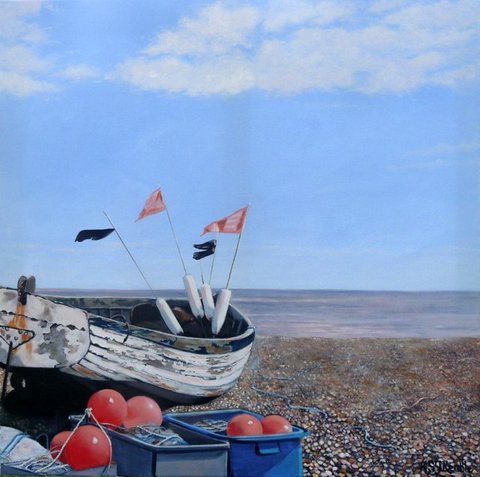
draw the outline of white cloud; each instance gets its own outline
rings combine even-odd
[[[0,62],[1,68],[10,71],[15,71],[24,73],[29,72],[39,72],[47,70],[49,67],[49,63],[35,54],[30,48],[22,45],[6,46],[0,45]]]
[[[142,89],[149,90],[161,90],[192,95],[219,94],[236,94],[256,86],[248,53],[252,46],[252,33],[259,23],[259,13],[257,9],[248,5],[229,9],[223,4],[218,2],[204,8],[196,18],[182,18],[176,31],[165,31],[158,34],[154,41],[143,50],[141,56],[126,61],[118,67],[117,77],[129,82]]]
[[[197,18],[181,18],[178,30],[161,32],[157,37],[144,51],[147,55],[169,54],[180,55],[222,55],[236,49],[249,47],[251,39],[251,34],[259,22],[259,13],[257,9],[251,6],[240,6],[236,8],[228,9],[223,3],[218,2],[208,6],[200,12]]]
[[[329,30],[305,29],[297,32],[295,36],[286,40],[273,40],[264,43],[258,54],[256,66],[258,86],[263,89],[273,91],[291,93],[311,89],[331,89],[351,87],[355,80],[354,71],[345,67],[347,63],[358,62],[361,53],[357,47],[348,45],[348,38],[342,30]]]
[[[164,90],[176,93],[186,93],[193,96],[208,94],[236,94],[253,86],[254,82],[248,63],[241,55],[235,55],[215,57],[196,65],[182,59],[173,57],[165,57],[153,60],[148,60],[144,58],[133,59],[124,63],[118,70],[118,77],[125,79],[141,89],[150,90]],[[191,81],[194,76],[195,80]]]
[[[410,156],[432,156],[445,155],[458,154],[477,153],[480,149],[480,143],[472,143],[452,144],[442,143],[431,147],[423,149],[411,151],[407,154]]]
[[[264,16],[263,27],[268,31],[277,31],[294,26],[317,25],[327,25],[342,20],[347,19],[353,15],[356,8],[354,3],[350,1],[330,0],[313,1],[299,0],[272,0],[268,6]]]
[[[479,6],[477,0],[438,0],[431,2],[416,2],[403,8],[385,17],[385,22],[404,29],[439,29],[445,32],[451,29],[455,30],[460,26],[464,29],[472,28],[477,30],[478,22]]]
[[[72,65],[59,72],[59,66],[51,60],[55,58],[57,63],[61,55],[50,56],[44,53],[51,44],[46,31],[39,26],[39,15],[47,4],[42,0],[22,0],[20,1],[0,1],[0,92],[19,97],[26,97],[40,93],[61,91],[59,78],[74,80],[96,79],[100,77],[99,73],[93,68],[85,64]]]
[[[389,11],[393,11],[401,7],[404,7],[415,2],[415,0],[375,0],[371,2],[369,7],[370,11],[376,13],[383,13]]]
[[[57,86],[43,78],[44,73],[48,72],[51,67],[50,62],[38,55],[35,48],[45,40],[46,36],[43,30],[29,20],[29,17],[37,15],[43,4],[39,1],[28,1],[6,2],[0,2],[0,92],[22,97],[42,92],[49,92],[57,90]]]
[[[458,0],[376,1],[364,2],[320,0],[274,0],[260,4],[232,4],[218,1],[205,7],[194,16],[180,20],[177,28],[162,32],[136,56],[119,65],[117,77],[142,89],[185,93],[194,95],[233,94],[255,88],[271,92],[295,94],[308,90],[347,90],[370,94],[408,92],[424,86],[439,85],[453,88],[465,82],[478,80],[479,33],[475,22],[480,16],[480,3],[476,0]]]
[[[232,95],[254,89],[281,94],[297,94],[311,90],[329,91],[342,90],[368,94],[409,92],[425,86],[456,88],[466,83],[478,81],[480,75],[478,19],[480,15],[480,2],[476,0],[269,0],[218,0],[203,4],[196,13],[179,19],[176,27],[162,30],[134,55],[118,63],[112,73],[101,72],[84,62],[60,67],[43,53],[49,44],[46,31],[38,26],[38,16],[44,6],[43,1],[0,1],[0,91],[20,96],[55,90],[59,78],[71,80],[115,80],[128,83],[139,89],[185,94],[194,96],[219,94]],[[60,61],[61,54],[54,57],[56,62]]]
[[[92,79],[99,78],[100,76],[99,72],[94,68],[88,65],[84,64],[80,64],[76,65],[72,65],[67,68],[59,75],[67,79],[73,80],[77,80]]]
[[[35,15],[39,13],[42,5],[41,1],[4,1],[0,3],[0,38],[8,38],[25,41],[31,43],[38,43],[44,41],[46,37],[45,33],[37,26],[27,21],[24,17]]]
[[[415,170],[431,170],[441,168],[452,167],[456,168],[461,167],[476,168],[480,168],[480,159],[474,159],[460,160],[452,159],[438,158],[436,159],[420,161],[409,163],[396,167],[396,169]]]
[[[394,166],[395,169],[420,170],[430,170],[449,167],[476,168],[480,167],[480,160],[478,156],[480,149],[480,143],[467,143],[453,144],[441,143],[428,148],[409,151],[405,155],[406,160],[403,164]]]
[[[44,81],[32,78],[29,74],[22,74],[12,71],[2,71],[0,68],[0,92],[2,91],[16,96],[23,97],[38,93],[47,92],[53,92],[59,90],[56,86],[49,82]]]

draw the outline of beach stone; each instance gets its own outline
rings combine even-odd
[[[324,340],[320,338],[294,338],[258,337],[253,351],[259,355],[258,375],[254,378],[256,387],[263,391],[286,395],[293,400],[292,404],[316,406],[328,412],[328,417],[289,407],[286,400],[251,389],[254,379],[251,361],[236,386],[224,396],[204,405],[172,408],[169,412],[179,412],[236,408],[247,409],[260,414],[281,414],[293,424],[309,430],[310,436],[302,441],[304,458],[303,477],[338,476],[403,476],[424,477],[420,471],[420,462],[449,461],[455,463],[464,462],[469,475],[478,477],[480,465],[478,451],[480,444],[480,414],[478,410],[478,394],[473,387],[480,365],[480,342],[478,338],[465,338],[449,340],[393,340],[388,339]],[[0,408],[1,423],[14,422],[22,431],[34,430],[33,435],[38,435],[38,422],[32,419],[27,426],[26,420],[11,416]],[[363,431],[350,429],[356,425],[364,425],[369,429],[371,440],[396,445],[396,450],[374,447],[365,440]],[[314,362],[322,366],[302,375],[297,374]],[[422,397],[433,397],[437,399],[425,399],[412,408],[407,407]],[[361,377],[354,369],[360,363]],[[378,413],[386,410],[401,410],[399,412]],[[276,377],[288,378],[288,381],[277,380]]]

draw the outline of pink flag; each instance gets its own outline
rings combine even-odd
[[[166,208],[161,191],[159,188],[150,195],[145,204],[136,221],[140,220],[147,216],[164,211]]]
[[[213,222],[206,226],[201,236],[208,232],[233,233],[240,233],[243,229],[247,214],[249,206],[243,208],[238,210],[226,217]]]

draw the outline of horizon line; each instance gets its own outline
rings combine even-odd
[[[480,289],[464,289],[460,290],[454,289],[391,289],[371,289],[327,288],[278,288],[260,287],[256,288],[246,287],[234,287],[230,290],[245,291],[271,291],[300,292],[304,291],[341,292],[386,293],[480,293]],[[142,288],[108,288],[58,287],[42,287],[37,289],[37,292],[70,291],[82,292],[80,291],[91,292],[99,291],[106,292],[138,292],[150,294],[163,291],[183,291],[183,288],[157,288],[153,290]],[[221,287],[212,287],[215,289],[221,289]]]

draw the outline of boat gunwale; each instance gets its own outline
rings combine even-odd
[[[229,337],[195,337],[183,335],[178,335],[133,324],[124,322],[131,329],[145,330],[146,332],[153,333],[161,339],[166,341],[183,342],[192,342],[199,345],[215,343],[220,346],[224,346],[247,339],[253,335],[253,340],[255,336],[255,328],[249,318],[244,315],[236,306],[229,303],[228,314],[233,314],[240,317],[244,321],[247,326],[246,330],[241,334]],[[89,324],[91,318],[104,320],[108,322],[117,323],[123,322],[112,317],[106,317],[87,310],[90,308],[103,308],[99,306],[90,306],[84,308],[70,304],[69,300],[75,301],[80,301],[85,299],[89,300],[113,301],[112,302],[121,300],[130,301],[138,300],[139,304],[144,303],[154,302],[155,298],[151,297],[138,297],[86,296],[43,296],[41,297],[63,305],[83,309],[88,315]],[[188,304],[187,298],[167,298],[166,302],[179,302],[183,304]],[[109,306],[105,305],[104,308],[123,310],[129,308],[128,306]],[[141,338],[148,339],[146,337]]]

